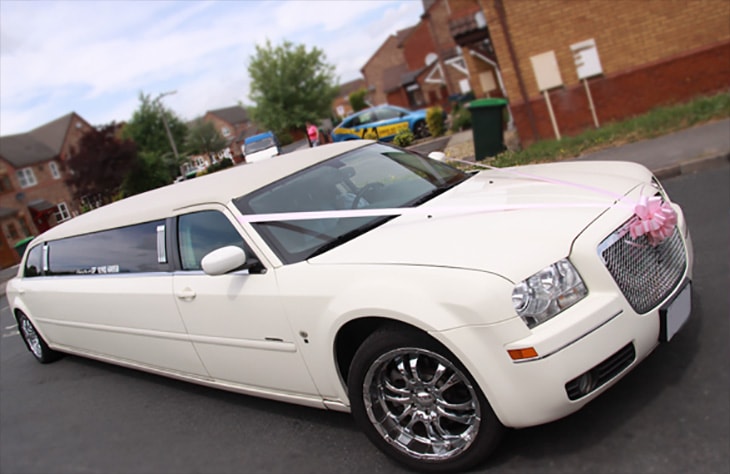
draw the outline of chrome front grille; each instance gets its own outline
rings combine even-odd
[[[658,245],[652,246],[645,235],[633,240],[623,226],[602,242],[599,246],[598,251],[604,263],[633,309],[640,314],[645,313],[659,305],[679,284],[685,272],[687,261],[686,254],[679,230],[675,227],[673,234]]]

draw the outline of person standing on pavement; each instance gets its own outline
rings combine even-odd
[[[306,123],[307,134],[310,142],[310,147],[315,147],[319,145],[319,132],[317,127],[312,123],[308,121]]]

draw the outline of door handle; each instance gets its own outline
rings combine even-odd
[[[191,301],[195,299],[196,295],[195,291],[190,288],[185,288],[177,293],[177,297],[181,300],[186,301]]]

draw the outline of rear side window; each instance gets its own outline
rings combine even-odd
[[[181,261],[183,270],[201,270],[201,259],[211,251],[227,246],[237,246],[243,249],[251,256],[250,250],[246,247],[242,238],[228,219],[220,212],[211,210],[192,213],[180,216],[178,222],[178,238]]]
[[[24,270],[24,277],[31,277],[40,276],[42,271],[42,251],[43,245],[37,245],[28,251],[28,256],[25,263]]]
[[[89,275],[165,271],[169,268],[166,263],[159,263],[158,244],[158,227],[166,225],[163,220],[155,221],[57,240],[49,243],[48,256],[48,275]]]
[[[395,109],[388,108],[378,109],[376,114],[379,120],[386,120],[398,118],[401,116],[400,111]]]

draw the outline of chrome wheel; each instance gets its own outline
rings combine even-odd
[[[31,351],[38,359],[42,359],[44,355],[42,346],[41,345],[41,340],[32,324],[27,318],[23,317],[20,322],[20,330]]]
[[[52,362],[60,358],[62,354],[49,348],[47,344],[43,339],[27,316],[20,311],[16,316],[19,331],[24,342],[27,347],[38,361],[44,364]]]
[[[422,348],[399,348],[384,353],[374,361],[365,375],[362,387],[365,410],[371,423],[385,441],[410,458],[429,461],[444,461],[457,456],[469,448],[479,433],[481,420],[479,399],[474,388],[465,374],[446,358],[437,353]]]

